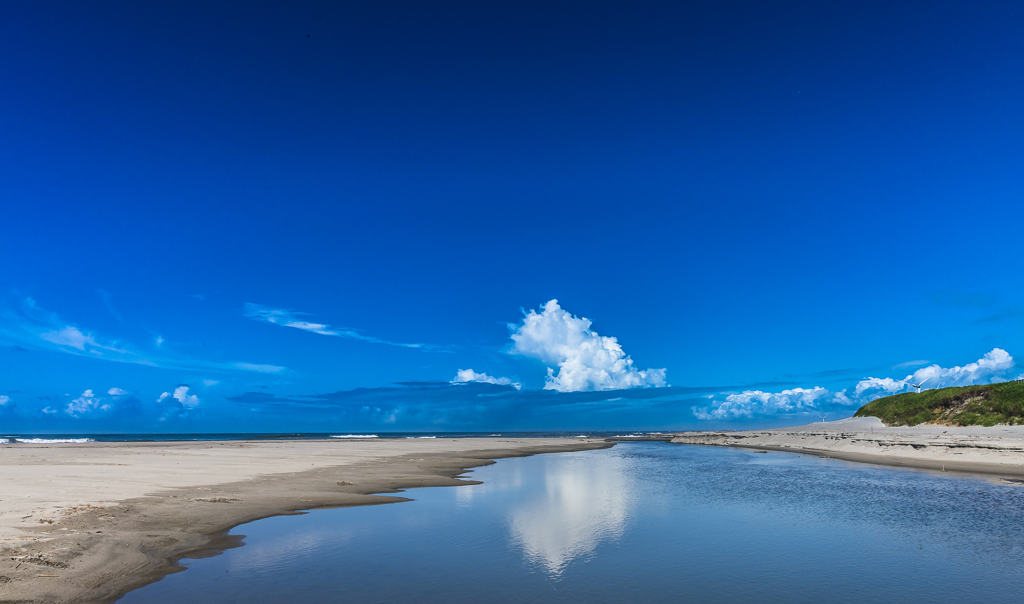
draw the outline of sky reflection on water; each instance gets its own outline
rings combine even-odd
[[[610,450],[503,460],[472,473],[483,485],[410,491],[414,503],[317,511],[304,516],[272,518],[237,528],[248,544],[218,557],[189,562],[190,569],[128,595],[122,603],[246,601],[257,603],[300,599],[305,602],[627,601],[642,597],[691,602],[914,602],[957,601],[1014,602],[1024,584],[1024,489],[981,478],[869,466],[797,455],[633,442]]]
[[[508,493],[515,501],[509,506],[508,527],[511,542],[522,548],[524,558],[542,567],[553,576],[558,576],[573,560],[590,555],[605,541],[614,541],[622,535],[628,516],[631,490],[626,469],[629,461],[619,456],[602,457],[541,458],[539,465],[542,470],[535,488],[522,488],[523,480],[516,480],[518,488]],[[489,483],[485,482],[480,491],[486,493]],[[459,489],[473,493],[474,489]]]

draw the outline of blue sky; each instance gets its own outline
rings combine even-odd
[[[11,432],[170,431],[612,429],[777,425],[851,414],[861,400],[906,384],[871,382],[855,396],[862,380],[932,375],[932,385],[1010,379],[1020,374],[1012,357],[1024,350],[1021,227],[1024,223],[1023,10],[1017,3],[487,3],[360,3],[292,6],[255,2],[73,5],[40,2],[0,8],[0,225],[0,428]]]

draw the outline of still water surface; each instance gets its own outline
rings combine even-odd
[[[626,443],[607,450],[506,459],[471,473],[482,485],[411,490],[409,503],[316,511],[300,516],[270,518],[236,528],[234,533],[246,535],[246,545],[217,557],[186,562],[189,569],[124,596],[121,604],[404,602],[617,602],[659,598],[674,602],[958,602],[1019,603],[1024,592],[1024,489],[992,479],[864,465],[800,455],[650,443]]]

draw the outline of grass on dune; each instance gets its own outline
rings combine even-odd
[[[1011,424],[1024,424],[1024,382],[1016,382],[926,390],[920,393],[903,393],[878,399],[862,406],[853,417],[878,417],[885,425],[898,426],[911,426],[926,423],[957,426]]]

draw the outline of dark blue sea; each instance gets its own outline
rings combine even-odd
[[[467,473],[481,485],[410,490],[408,503],[315,511],[299,516],[274,517],[238,527],[232,533],[245,536],[245,545],[216,557],[185,561],[188,569],[124,596],[122,604],[413,602],[625,602],[638,601],[750,603],[916,603],[953,602],[1020,603],[1024,589],[1024,489],[1000,479],[882,467],[795,454],[638,442],[603,450],[508,459]]]
[[[381,432],[369,433],[340,431],[336,432],[308,433],[179,433],[104,434],[69,433],[51,434],[0,434],[0,444],[32,443],[37,444],[78,442],[158,442],[191,441],[283,440],[336,439],[388,439],[441,437],[442,438],[471,438],[504,437],[509,438],[544,437],[563,437],[584,436],[598,438],[629,436],[659,435],[662,433],[632,432],[517,432],[513,431],[483,432]]]

